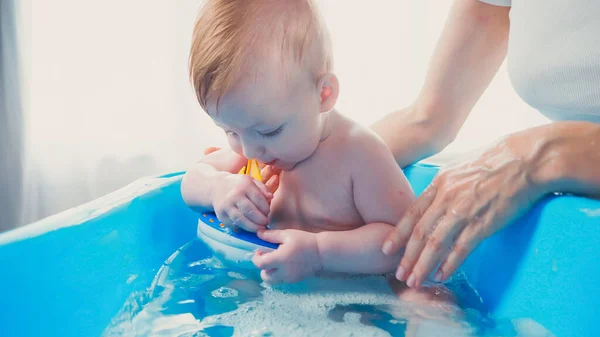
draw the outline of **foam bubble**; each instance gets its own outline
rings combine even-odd
[[[220,289],[215,290],[211,293],[213,297],[218,298],[225,298],[236,297],[238,296],[238,292],[237,290],[225,287],[218,288]]]
[[[375,276],[357,277],[313,278],[295,284],[272,286],[263,284],[262,298],[243,305],[233,311],[206,317],[200,324],[204,326],[219,324],[235,327],[233,336],[247,336],[249,331],[262,331],[268,326],[267,332],[275,336],[379,336],[402,335],[411,322],[413,329],[428,321],[410,307],[399,304],[398,298],[391,292],[385,278]],[[442,321],[443,315],[439,314],[437,320],[426,327],[433,333],[432,329],[437,328],[437,334],[448,336],[463,336],[472,330],[468,325],[457,323],[446,316],[447,321]],[[411,316],[411,320],[404,319]]]
[[[230,271],[226,274],[230,277],[238,279],[245,279],[248,278],[244,275],[243,274],[231,271]]]
[[[159,271],[146,293],[134,293],[104,332],[103,336],[134,336],[155,337],[170,336],[193,337],[220,335],[265,337],[274,336],[409,336],[454,336],[479,335],[478,327],[468,323],[483,321],[487,316],[480,311],[480,297],[465,290],[464,281],[460,277],[456,278],[452,292],[461,298],[461,302],[469,304],[468,308],[460,310],[451,303],[431,301],[428,297],[409,292],[408,296],[397,296],[384,276],[332,276],[314,277],[295,284],[273,285],[264,284],[256,271],[232,269],[213,257],[197,260],[198,245],[203,243],[195,242],[172,255]],[[529,320],[515,320],[491,329],[495,336],[516,336],[547,337],[546,330],[538,324]],[[446,298],[445,294],[433,288],[432,296]],[[473,298],[466,303],[465,298]]]

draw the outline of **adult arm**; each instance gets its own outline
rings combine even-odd
[[[490,5],[476,0],[456,0],[453,5],[430,63],[423,88],[414,103],[408,107],[390,114],[374,124],[372,128],[384,141],[392,152],[398,164],[403,167],[439,152],[453,140],[472,109],[495,75],[506,55],[509,25],[508,8]]]

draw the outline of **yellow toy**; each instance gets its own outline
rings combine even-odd
[[[249,159],[247,165],[242,168],[238,173],[239,174],[243,174],[248,175],[257,180],[262,182],[262,177],[261,175],[257,160]]]

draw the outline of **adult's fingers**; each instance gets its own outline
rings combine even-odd
[[[422,252],[429,238],[438,222],[445,212],[445,211],[438,203],[433,203],[425,212],[424,214],[414,227],[397,271],[397,278],[402,281],[406,281],[409,286],[413,286],[413,279],[411,279],[413,268]]]
[[[440,263],[440,261],[448,256],[450,248],[456,239],[465,227],[467,223],[466,221],[460,221],[451,216],[444,216],[441,220],[429,238],[412,271],[414,278],[413,287],[418,288],[422,283],[433,271]],[[435,276],[435,281],[441,281],[441,275],[438,271]]]
[[[387,237],[382,248],[382,252],[387,255],[393,255],[399,252],[406,244],[415,226],[429,207],[435,198],[437,193],[437,188],[431,184],[419,197],[407,211],[391,233]]]
[[[470,226],[464,229],[452,247],[448,256],[442,263],[439,269],[441,274],[439,278],[443,281],[453,274],[475,248],[483,241],[484,237],[478,233],[472,228],[476,226]]]

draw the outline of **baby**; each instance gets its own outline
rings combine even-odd
[[[183,198],[190,207],[197,209],[214,209],[220,221],[229,226],[238,226],[257,233],[264,240],[281,244],[277,250],[267,253],[256,252],[253,263],[260,269],[263,280],[270,283],[299,281],[318,272],[373,274],[393,272],[402,256],[385,256],[381,250],[383,241],[415,198],[409,183],[386,146],[373,132],[338,113],[334,108],[339,92],[338,78],[333,74],[331,47],[326,28],[314,4],[307,0],[208,0],[196,23],[190,57],[190,75],[200,104],[218,126],[226,132],[231,149],[211,152],[185,174],[181,187]],[[268,167],[280,171],[277,191],[273,193],[265,184],[244,175],[235,174],[247,163],[247,158],[255,159]]]

